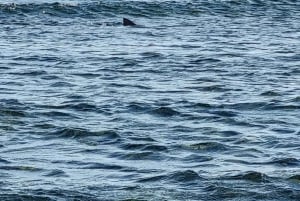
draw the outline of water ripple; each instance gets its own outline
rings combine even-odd
[[[300,119],[299,35],[300,3],[294,0],[244,0],[176,1],[160,0],[92,1],[65,0],[58,2],[51,0],[17,0],[12,3],[6,0],[0,3],[0,145],[0,200],[176,200],[259,200],[272,201],[280,199],[290,201],[299,200],[299,155]],[[122,27],[123,16],[132,20],[139,26],[131,27]]]

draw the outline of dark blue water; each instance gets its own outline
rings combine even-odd
[[[249,0],[139,1],[116,0],[112,1],[59,1],[18,0],[0,2],[0,200],[38,201],[149,200],[225,200],[247,201],[300,200],[300,2],[296,0]],[[139,26],[131,27],[121,26],[123,16],[132,20]]]

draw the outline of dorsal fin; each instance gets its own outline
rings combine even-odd
[[[126,26],[132,26],[136,25],[134,22],[126,18],[123,18],[123,25]]]

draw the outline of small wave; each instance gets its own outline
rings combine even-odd
[[[74,109],[78,111],[95,111],[97,110],[97,106],[93,104],[87,103],[79,103],[77,104],[68,104],[67,106],[72,109]]]
[[[192,154],[190,155],[189,155],[183,158],[182,160],[186,162],[193,163],[200,163],[209,161],[213,160],[213,157],[209,156],[205,156],[193,154]]]
[[[73,75],[81,77],[88,79],[100,77],[101,75],[102,74],[92,73],[74,73]]]
[[[178,171],[173,173],[168,176],[169,181],[170,180],[174,180],[178,182],[189,182],[201,179],[201,178],[195,171],[191,170],[187,170],[185,171]]]
[[[143,148],[142,149],[142,150],[147,151],[166,151],[169,149],[165,146],[159,145],[147,145]]]
[[[45,174],[44,175],[44,176],[49,177],[67,177],[67,175],[63,170],[55,169],[56,170],[52,170]]]
[[[244,119],[231,118],[227,118],[225,119],[226,123],[228,123],[230,125],[236,125],[246,127],[250,127],[265,128],[268,126],[252,122]]]
[[[210,86],[204,86],[199,88],[200,91],[209,92],[223,92],[230,91],[231,89],[223,87],[225,86],[219,85],[212,85]]]
[[[178,182],[182,183],[198,181],[203,179],[199,176],[199,174],[192,170],[186,170],[184,171],[177,171],[164,175],[159,175],[148,177],[143,178],[138,180],[138,182],[144,183],[149,182]]]
[[[147,59],[159,59],[164,58],[164,55],[161,54],[156,52],[144,52],[140,54],[141,56]]]
[[[188,148],[195,150],[204,151],[208,151],[212,152],[217,151],[223,151],[227,150],[227,146],[221,143],[215,142],[202,142],[204,143],[199,143],[193,144],[188,146]]]
[[[214,105],[206,103],[196,103],[193,107],[207,108],[214,108]]]
[[[7,118],[12,117],[16,117],[14,118],[21,117],[25,117],[28,115],[26,111],[30,108],[18,101],[19,100],[13,99],[0,99],[0,116],[3,116]]]
[[[128,144],[124,144],[121,146],[123,149],[130,150],[134,150],[151,151],[156,151],[154,152],[161,151],[166,151],[167,149],[167,147],[161,145],[149,144],[134,144],[130,143]]]
[[[234,159],[227,159],[223,161],[226,162],[238,164],[252,165],[253,163],[254,162],[249,162],[244,160]],[[240,154],[237,156],[243,157],[253,157],[252,155],[248,154],[242,154],[244,153]],[[238,155],[234,155],[236,156]]]
[[[240,200],[244,198],[246,199],[244,200],[249,200],[249,198],[253,196],[253,192],[248,192],[245,190],[236,190],[235,188],[228,186],[230,185],[223,186],[219,184],[215,185],[211,185],[205,188],[205,190],[211,194],[211,199],[209,200],[215,200],[219,198],[229,200]],[[255,200],[254,198],[253,200]]]
[[[111,84],[110,85],[110,86],[120,88],[134,88],[147,90],[152,88],[150,87],[141,85],[133,84],[123,84],[117,83],[113,83]]]
[[[12,74],[17,75],[28,76],[32,76],[36,77],[34,76],[46,75],[47,73],[46,71],[40,70],[30,70],[32,71],[19,72],[9,73]]]
[[[71,109],[77,111],[99,111],[96,105],[89,103],[63,103],[59,105],[40,105],[39,107],[43,108],[52,109],[67,109],[65,110]]]
[[[46,74],[46,75],[41,76],[41,79],[46,80],[58,80],[61,78],[58,76],[54,75],[50,75]]]
[[[46,201],[54,201],[57,199],[50,198],[53,196],[41,195],[33,195],[22,193],[4,193],[4,192],[0,194],[0,199],[4,201],[10,201],[14,200],[27,201],[37,200]]]
[[[213,58],[198,58],[200,59],[193,60],[189,63],[194,64],[202,64],[209,65],[210,63],[214,63],[221,62],[221,60]]]
[[[277,132],[283,134],[289,134],[297,132],[296,131],[292,129],[286,128],[276,128],[272,129],[272,131]]]
[[[146,145],[144,144],[123,144],[122,147],[123,149],[132,150],[140,149],[144,147]]]
[[[2,109],[1,107],[0,112],[0,116],[13,117],[25,117],[26,115],[27,114],[23,111],[18,110],[14,109],[10,109],[6,108],[8,109]]]
[[[28,61],[35,62],[33,61],[46,62],[56,62],[61,60],[61,58],[52,56],[45,56],[33,55],[31,56],[22,56],[14,58],[14,60],[19,62],[20,61]],[[37,75],[45,74],[46,72],[42,70],[38,71],[35,72],[39,73]]]
[[[59,200],[88,201],[98,201],[102,200],[107,201],[108,199],[104,197],[102,198],[104,199],[100,199],[96,196],[88,193],[80,191],[64,189],[60,188],[56,188],[50,189],[41,187],[34,190],[32,189],[26,189],[28,190],[23,189],[15,192],[14,190],[15,189],[6,191],[0,194],[0,199],[4,201],[13,201],[11,200],[20,201],[55,201]]]
[[[118,170],[124,168],[126,168],[119,165],[111,164],[102,163],[94,162],[89,162],[74,160],[69,161],[63,160],[55,160],[57,161],[52,161],[52,163],[57,164],[68,164],[74,166],[76,166],[76,168],[83,169],[113,169]]]
[[[54,129],[57,127],[55,125],[47,123],[39,123],[33,126],[40,129]]]
[[[3,170],[13,170],[24,171],[33,172],[37,171],[41,171],[44,169],[28,166],[0,166],[0,169]]]
[[[260,94],[262,96],[281,96],[280,93],[273,91],[267,91]]]
[[[242,134],[240,132],[228,130],[229,131],[224,131],[220,132],[221,134],[222,135],[226,137],[238,136]]]
[[[112,157],[116,157],[125,160],[161,160],[161,157],[157,154],[155,152],[149,151],[139,151],[141,152],[136,151],[135,152],[125,153],[115,153],[110,156]]]
[[[0,158],[0,163],[6,163],[4,164],[12,163],[10,161]],[[1,146],[0,145],[0,147],[1,147]]]
[[[127,106],[130,111],[135,112],[141,112],[145,111],[150,110],[150,107],[148,105],[137,103],[131,103],[131,104]]]
[[[74,116],[70,114],[65,112],[55,111],[49,111],[51,112],[46,112],[41,115],[43,115],[51,117],[56,117],[54,118],[63,117],[73,117],[74,119]]]
[[[84,165],[86,166],[82,168],[85,169],[104,169],[115,170],[119,170],[125,168],[119,165],[106,164],[100,163],[91,163],[86,165]]]
[[[1,104],[8,106],[24,106],[24,104],[20,102],[18,101],[20,100],[14,99],[0,99],[0,104],[3,105]]]
[[[228,17],[239,17],[252,14],[261,15],[272,14],[272,12],[265,12],[268,10],[280,11],[289,9],[293,10],[300,4],[295,1],[252,1],[248,0],[238,1],[220,1],[214,0],[212,1],[194,1],[191,3],[184,1],[126,1],[126,4],[122,1],[106,1],[87,3],[41,3],[15,4],[17,3],[7,4],[0,3],[0,14],[11,15],[19,15],[23,16],[34,15],[44,15],[68,18],[73,18],[77,17],[86,18],[96,18],[100,15],[103,15],[111,17],[117,15],[130,15],[138,17],[146,17],[157,16],[162,17],[178,15],[197,16],[205,14],[219,14]]]
[[[134,137],[129,137],[129,139],[136,141],[140,141],[151,142],[155,142],[156,140],[150,137],[146,137],[142,136],[143,137],[132,136]]]
[[[2,126],[1,124],[0,129],[0,130],[7,131],[16,131],[16,129],[14,127],[10,126]],[[2,145],[0,145],[0,148],[4,146]]]
[[[50,85],[50,87],[59,87],[57,88],[64,87],[72,87],[77,86],[68,82],[59,81],[57,82],[56,82]]]
[[[169,107],[167,107],[163,106],[165,107],[160,107],[153,110],[150,112],[156,115],[162,116],[165,117],[169,117],[180,114],[180,113],[173,109]]]
[[[298,96],[296,97],[291,100],[293,102],[300,103],[300,96]]]
[[[215,114],[222,117],[234,117],[238,115],[237,112],[231,111],[219,110],[215,110],[217,111],[212,111],[209,113],[214,114]]]
[[[275,158],[271,161],[266,163],[266,164],[270,164],[282,166],[286,167],[291,166],[298,166],[300,165],[300,161],[298,159],[294,158]]]
[[[66,17],[66,15],[73,16],[77,14],[78,15],[80,10],[81,10],[79,6],[69,4],[57,3],[48,3],[34,4],[36,3],[20,4],[13,3],[11,4],[0,4],[0,11],[3,13],[16,15],[17,14],[21,15],[30,14],[40,14],[38,13],[53,15],[64,17]]]
[[[232,176],[226,177],[226,179],[241,180],[245,180],[255,182],[267,182],[268,180],[268,176],[262,173],[254,171],[251,171],[247,172],[239,174]]]
[[[298,110],[300,109],[300,105],[285,104],[281,105],[283,104],[271,104],[267,107],[266,108],[266,109],[271,110]]]
[[[251,110],[264,109],[264,107],[268,104],[265,102],[245,102],[243,103],[226,104],[225,104],[217,106],[217,107],[229,109],[242,110]]]
[[[88,137],[92,136],[105,138],[109,139],[113,139],[120,138],[119,134],[114,131],[110,130],[101,131],[97,131],[95,132],[84,129],[78,128],[64,128],[62,129],[52,133],[53,136],[71,138],[81,138]]]
[[[290,180],[294,182],[300,183],[300,175],[294,175],[288,178],[288,180]]]
[[[144,183],[148,182],[152,182],[161,181],[167,178],[167,176],[163,175],[157,175],[159,176],[146,177],[138,180],[138,182]]]

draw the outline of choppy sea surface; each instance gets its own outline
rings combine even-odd
[[[189,1],[145,0],[130,1],[126,0],[83,1],[19,0],[15,1],[1,1],[0,6],[0,201],[7,201],[50,201],[155,200],[224,200],[247,201],[300,200],[300,0],[193,0]],[[139,26],[131,27],[122,27],[123,16],[132,20]]]

